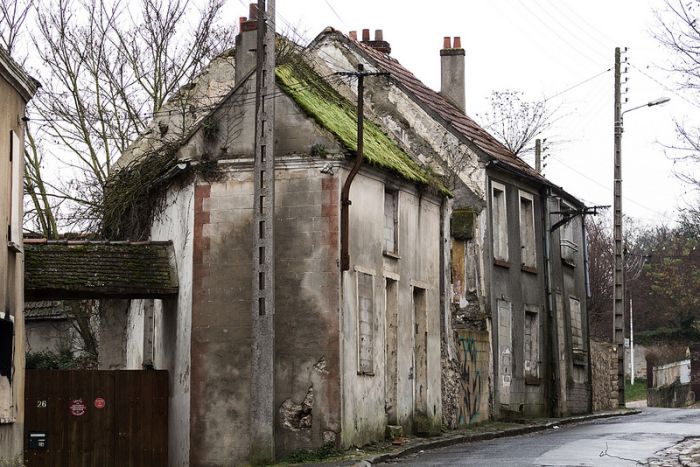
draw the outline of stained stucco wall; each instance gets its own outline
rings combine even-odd
[[[340,430],[339,345],[337,247],[338,179],[320,173],[321,165],[297,160],[297,166],[278,171],[276,187],[276,288],[275,343],[276,355],[275,378],[275,403],[278,410],[276,432],[278,453],[321,445],[326,437],[333,439]],[[251,344],[250,263],[252,192],[252,171],[239,163],[226,165],[227,177],[212,184],[201,182],[195,188],[193,313],[192,324],[191,464],[196,465],[221,465],[242,462],[248,456],[249,442],[250,348]]]
[[[169,373],[169,466],[189,466],[190,431],[190,396],[191,352],[192,288],[186,285],[192,284],[193,276],[194,208],[194,182],[186,180],[171,187],[166,196],[164,212],[155,220],[151,230],[151,239],[156,240],[172,240],[180,288],[176,299],[155,300],[153,305],[154,327],[154,337],[153,364],[156,369],[167,369]]]
[[[0,114],[0,225],[2,225],[4,243],[0,249],[0,314],[9,311],[14,320],[13,375],[11,389],[7,389],[7,381],[0,383],[3,387],[0,391],[0,447],[0,460],[4,457],[10,459],[22,454],[24,419],[24,391],[25,333],[23,314],[23,282],[24,260],[23,254],[15,252],[8,248],[8,230],[5,226],[9,225],[11,212],[10,202],[11,198],[10,130],[14,131],[23,145],[24,133],[22,118],[25,113],[25,104],[22,98],[10,84],[0,77],[0,98],[3,110]],[[21,192],[22,187],[21,183],[13,188]],[[15,163],[24,164],[21,155]],[[22,211],[20,204],[20,216]]]
[[[406,431],[428,431],[441,427],[440,356],[440,205],[437,199],[418,193],[409,186],[399,188],[398,213],[399,245],[398,258],[383,255],[384,203],[385,181],[380,178],[368,176],[356,179],[351,189],[350,232],[351,269],[343,275],[342,351],[343,379],[343,446],[360,445],[383,438],[387,418],[385,403],[389,391],[395,390],[396,424],[403,425]],[[359,374],[358,353],[358,323],[357,288],[358,273],[369,274],[373,279],[374,309],[373,374]],[[395,322],[396,347],[387,349],[387,335],[391,318],[386,309],[387,280],[396,281],[398,302]],[[421,324],[419,302],[420,289],[425,291],[425,322]],[[426,373],[421,371],[421,360],[427,363]],[[394,374],[388,374],[387,364],[392,365]],[[423,342],[428,345],[423,356]]]

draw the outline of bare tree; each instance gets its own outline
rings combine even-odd
[[[23,30],[23,26],[32,6],[32,0],[0,0],[0,33],[0,46],[4,47],[11,56],[14,55],[15,49]]]
[[[534,146],[534,140],[550,129],[554,121],[553,116],[555,112],[549,108],[546,101],[531,101],[525,100],[522,92],[511,90],[493,91],[490,97],[490,110],[480,116],[483,126],[488,130],[515,155],[522,155],[532,150]]]
[[[665,5],[663,9],[656,11],[657,28],[653,36],[671,53],[668,68],[678,79],[678,88],[687,91],[688,99],[700,104],[700,48],[700,26],[698,22],[700,11],[700,0],[665,0]],[[676,172],[679,179],[700,192],[700,178],[697,174],[697,168],[700,164],[700,130],[694,122],[676,121],[677,144],[667,146],[667,155],[678,165]],[[700,208],[696,206],[690,208],[691,211],[700,212]]]
[[[99,225],[100,205],[108,177],[114,163],[137,136],[147,131],[148,126],[164,103],[201,71],[211,58],[233,45],[234,36],[232,28],[218,25],[223,0],[140,0],[136,3],[117,0],[88,0],[81,2],[66,0],[49,0],[36,9],[33,42],[37,54],[36,71],[42,78],[42,91],[33,101],[33,119],[39,123],[35,137],[52,144],[38,144],[30,138],[27,153],[29,209],[37,227],[50,237],[55,222],[64,227],[75,225],[82,230],[95,231]],[[73,175],[69,181],[47,180],[41,168],[44,152]],[[182,112],[196,112],[197,102],[189,102],[193,107]],[[64,202],[60,213],[55,207]]]

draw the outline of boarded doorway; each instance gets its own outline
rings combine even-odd
[[[119,370],[109,371],[83,370],[27,370],[25,397],[25,458],[29,466],[98,466],[102,467],[133,466],[167,466],[168,420],[168,371]]]

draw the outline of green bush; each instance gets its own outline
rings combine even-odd
[[[46,351],[38,352],[27,352],[25,365],[26,369],[49,370],[88,369],[95,369],[97,366],[97,356],[89,354],[76,354],[68,350],[64,350],[57,352]]]

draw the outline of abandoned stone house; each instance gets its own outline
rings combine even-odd
[[[278,61],[274,98],[275,212],[275,327],[268,344],[276,352],[273,368],[254,368],[252,347],[257,334],[252,314],[253,278],[254,198],[255,61],[256,21],[243,19],[236,49],[214,59],[198,78],[178,92],[157,115],[150,130],[123,155],[112,179],[112,190],[146,190],[115,198],[137,200],[131,204],[111,206],[116,215],[106,223],[114,239],[149,240],[144,244],[34,244],[31,248],[51,254],[62,249],[94,249],[102,256],[115,249],[160,251],[162,270],[139,273],[167,278],[153,294],[144,289],[138,300],[112,300],[103,302],[100,335],[100,369],[162,368],[169,371],[169,465],[231,465],[251,457],[251,417],[259,410],[250,394],[264,392],[276,415],[271,422],[276,455],[330,443],[346,447],[383,439],[386,425],[401,425],[406,432],[426,432],[498,418],[577,413],[590,410],[585,243],[581,203],[514,156],[465,114],[464,49],[450,39],[441,51],[443,89],[438,93],[428,88],[390,56],[390,46],[379,33],[371,41],[367,30],[361,39],[327,28],[303,52],[294,48]],[[356,157],[357,82],[335,74],[356,70],[358,64],[389,76],[365,80],[365,162],[350,188],[348,271],[341,269],[341,188]]]
[[[446,177],[454,194],[451,218],[451,263],[452,305],[442,318],[442,357],[443,417],[446,425],[455,426],[496,417],[559,415],[591,411],[586,299],[587,268],[583,218],[584,205],[561,188],[554,185],[503,146],[465,114],[465,53],[458,38],[445,37],[440,53],[442,90],[438,93],[427,87],[390,55],[391,48],[379,30],[372,39],[369,30],[364,30],[360,39],[354,31],[347,36],[328,27],[309,46],[309,52],[315,56],[315,65],[323,75],[354,68],[361,62],[367,70],[389,73],[390,80],[368,82],[365,105],[385,130],[435,172]],[[356,87],[343,86],[349,98],[355,99]]]
[[[23,150],[26,105],[38,88],[38,83],[26,74],[16,62],[0,46],[0,99],[3,111],[0,115],[0,217],[6,246],[0,249],[0,333],[0,458],[13,459],[22,453],[24,410],[24,356],[23,283],[23,274],[22,203],[24,163]]]
[[[134,300],[126,313],[127,326],[115,326],[110,333],[127,352],[108,351],[108,355],[127,355],[122,362],[110,361],[110,368],[141,368],[147,355],[153,367],[170,371],[169,438],[169,465],[232,465],[251,457],[251,432],[252,392],[268,392],[275,411],[273,425],[276,455],[330,443],[345,447],[384,439],[386,424],[402,425],[406,431],[433,432],[441,428],[440,322],[447,291],[443,273],[449,242],[445,236],[449,194],[445,186],[370,119],[365,119],[365,161],[351,187],[348,235],[350,264],[348,271],[340,271],[341,188],[350,168],[357,145],[355,105],[324,80],[305,60],[279,60],[274,98],[275,168],[275,333],[268,345],[275,348],[275,358],[268,385],[256,386],[250,374],[266,370],[252,367],[251,347],[254,337],[251,312],[252,288],[253,209],[254,105],[255,21],[243,21],[235,54],[224,54],[176,98],[201,103],[204,110],[194,115],[190,106],[185,120],[163,115],[153,126],[154,132],[137,141],[119,163],[118,186],[129,186],[128,179],[146,171],[143,164],[162,164],[154,176],[164,197],[148,218],[145,234],[151,241],[172,240],[179,283],[178,299]],[[122,225],[124,235],[134,233]]]

